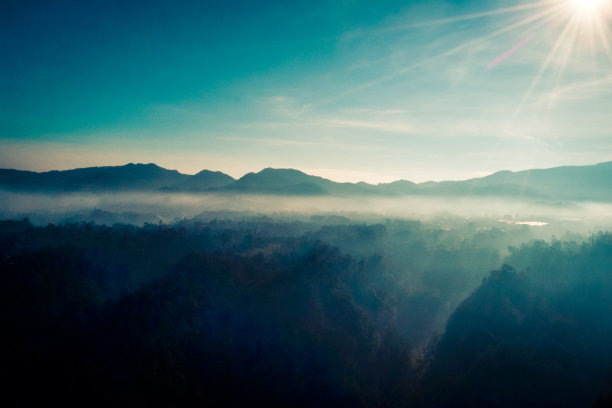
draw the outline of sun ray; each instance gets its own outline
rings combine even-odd
[[[539,20],[538,24],[532,28],[536,28],[542,25],[546,22],[555,18],[563,12],[562,6],[555,6],[548,9],[542,12],[518,21],[518,22],[502,28],[487,35],[477,40],[472,40],[476,42],[481,40],[490,39],[498,36],[505,33],[510,32],[518,28]]]
[[[568,22],[568,26],[573,30],[568,35],[569,41],[566,42],[566,47],[560,56],[560,64],[556,74],[554,84],[552,88],[553,95],[560,86],[560,84],[564,74],[578,36],[578,32],[581,26],[582,25],[578,24],[576,17]],[[553,106],[554,98],[545,98],[546,102],[546,107],[543,115],[543,119],[539,121],[542,125],[547,125]]]
[[[596,53],[595,30],[594,25],[595,27],[596,22],[593,24],[589,25],[587,30],[589,53],[591,61],[591,71],[593,75],[596,75],[598,70],[597,63]]]
[[[521,101],[514,112],[506,129],[506,133],[509,127],[511,127],[519,114],[521,113],[525,103],[530,97],[533,91],[538,84],[542,76],[552,61],[561,45],[562,45],[572,25],[578,17],[574,14],[567,23],[539,70],[524,95]]]
[[[333,97],[314,103],[313,105],[321,106],[329,103],[388,81],[417,69],[436,62],[442,59],[480,45],[487,41],[506,33],[511,32],[529,24],[534,23],[532,30],[552,21],[563,13],[565,7],[562,5],[548,6],[546,9],[536,14],[529,16],[477,39],[468,41],[434,56],[407,66],[393,73],[379,77],[373,80],[347,90],[338,94]]]
[[[381,33],[394,31],[398,31],[421,27],[426,27],[430,26],[448,24],[452,23],[477,19],[484,17],[506,14],[541,8],[551,7],[541,2],[536,2],[536,3],[520,5],[481,12],[454,17],[408,24],[399,26],[390,27],[377,31],[377,32]]]
[[[608,38],[610,34],[605,32],[606,29],[600,18],[597,15],[595,18],[594,25],[602,43],[604,47],[608,58],[612,65],[612,50]]]

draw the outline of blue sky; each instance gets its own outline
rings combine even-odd
[[[5,1],[0,18],[0,167],[43,170],[149,161],[190,174],[206,168],[237,176],[266,167],[290,167],[337,180],[379,182],[403,179],[416,181],[470,178],[500,170],[612,161],[612,26],[610,0],[585,0],[495,1],[382,1],[346,0],[301,2],[269,1],[34,1]]]

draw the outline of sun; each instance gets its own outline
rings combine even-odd
[[[604,1],[600,0],[573,0],[576,5],[576,6],[585,9],[592,9],[597,7]]]
[[[590,26],[597,25],[605,25],[605,22],[610,19],[612,12],[612,0],[564,0],[570,15],[574,16],[577,23]]]
[[[570,6],[574,8],[575,10],[586,13],[595,13],[607,5],[608,0],[569,0]]]

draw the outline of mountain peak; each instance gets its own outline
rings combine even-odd
[[[238,180],[238,182],[245,182],[263,184],[277,183],[290,184],[305,182],[310,182],[316,180],[323,180],[322,178],[315,176],[308,175],[298,170],[286,168],[279,169],[275,168],[266,168],[257,173],[248,173]]]
[[[301,175],[305,176],[314,177],[315,176],[310,176],[303,172],[302,171],[290,168],[273,168],[269,167],[261,170],[261,171],[255,174],[266,175],[276,174],[293,175]]]
[[[220,171],[213,171],[205,169],[190,177],[184,182],[178,185],[174,186],[177,189],[196,191],[205,191],[225,187],[237,181],[232,177]]]
[[[133,163],[132,162],[120,167],[142,167],[157,168],[161,168],[161,167],[154,163]]]

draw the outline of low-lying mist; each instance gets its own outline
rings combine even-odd
[[[76,193],[54,194],[20,193],[0,191],[0,217],[8,219],[28,218],[36,224],[89,221],[105,224],[126,223],[141,225],[145,223],[171,223],[200,216],[229,217],[262,215],[284,218],[304,219],[314,215],[338,215],[361,221],[373,221],[390,218],[414,219],[428,221],[450,218],[459,218],[477,220],[491,220],[502,223],[543,227],[552,234],[558,234],[564,230],[586,233],[609,229],[612,224],[612,203],[558,201],[550,202],[521,199],[470,197],[436,197],[414,196],[390,197],[354,196],[340,197],[308,197],[238,194],[129,193]]]

